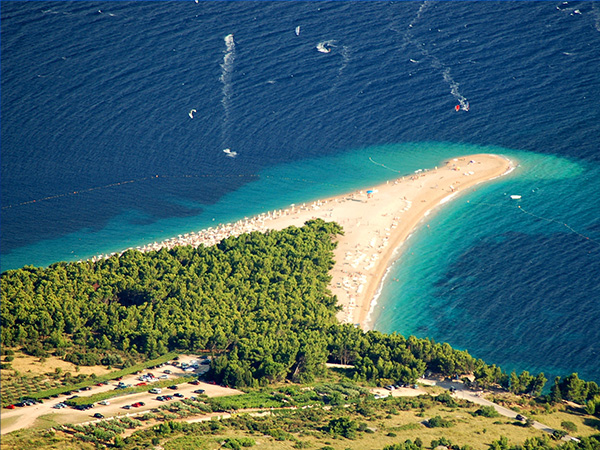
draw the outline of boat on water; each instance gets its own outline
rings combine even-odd
[[[522,196],[520,195],[511,195],[510,198],[514,200],[518,200],[522,198]]]
[[[327,42],[321,42],[317,44],[316,48],[319,52],[324,53],[329,53],[331,52],[331,48],[328,45],[330,44]]]

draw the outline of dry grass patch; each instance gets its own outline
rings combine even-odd
[[[23,374],[34,375],[42,375],[49,372],[54,372],[58,368],[64,373],[69,372],[75,375],[79,373],[89,375],[93,373],[99,376],[112,371],[103,366],[77,366],[72,363],[64,361],[56,357],[52,356],[45,358],[34,357],[15,350],[14,359],[11,363],[12,369]]]
[[[547,425],[555,429],[567,431],[562,425],[563,422],[572,422],[577,428],[575,432],[569,431],[569,434],[573,436],[580,436],[584,437],[596,435],[600,432],[600,428],[596,428],[592,425],[596,423],[600,426],[600,421],[595,417],[588,415],[581,411],[581,413],[571,412],[566,408],[551,414],[542,414],[532,415],[531,418]]]

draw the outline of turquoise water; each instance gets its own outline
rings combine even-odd
[[[594,192],[600,192],[598,166],[555,157],[507,150],[501,153],[518,162],[517,168],[510,174],[456,199],[428,217],[404,245],[388,275],[372,317],[374,328],[387,332],[395,331],[448,342],[492,363],[499,363],[507,370],[543,371],[547,376],[564,375],[565,370],[576,371],[590,379],[598,379],[599,371],[598,318],[597,303],[600,298],[598,283],[600,244],[598,233],[599,209]],[[523,195],[521,200],[510,200],[510,194]]]
[[[250,181],[237,190],[227,193],[214,203],[206,204],[178,199],[178,203],[198,212],[194,215],[152,221],[149,216],[141,211],[129,210],[113,218],[101,229],[87,228],[56,239],[50,239],[16,249],[2,258],[2,271],[27,264],[45,266],[57,261],[75,261],[89,258],[95,255],[116,252],[224,223],[232,222],[268,211],[348,192],[411,173],[420,168],[431,168],[442,164],[444,160],[458,156],[489,151],[502,152],[504,149],[446,143],[409,143],[368,147],[351,150],[334,156],[324,156],[271,167],[261,172],[240,177]],[[197,177],[190,177],[188,182],[190,186],[199,182]],[[230,183],[228,177],[222,177],[224,185]]]
[[[258,214],[371,186],[423,168],[432,168],[451,158],[476,153],[495,153],[508,157],[517,165],[511,173],[471,190],[432,211],[399,250],[398,257],[386,278],[372,316],[372,327],[385,332],[398,332],[447,342],[508,370],[544,371],[549,376],[564,375],[566,371],[576,371],[589,379],[599,379],[598,357],[597,302],[600,297],[597,280],[600,240],[598,230],[599,209],[593,193],[600,192],[600,171],[594,164],[552,156],[495,147],[444,143],[412,143],[359,148],[338,155],[308,159],[272,167],[252,176],[252,181],[211,204],[186,203],[186,207],[196,209],[199,214],[189,217],[147,221],[143,214],[130,212],[116,217],[100,230],[87,229],[53,240],[47,240],[22,249],[27,256],[36,255],[36,264],[45,265],[58,260],[75,260],[118,251]],[[521,200],[510,200],[510,194],[523,195]],[[19,258],[19,250],[8,256]]]

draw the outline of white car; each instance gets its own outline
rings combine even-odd
[[[149,392],[153,394],[159,394],[163,391],[159,388],[154,388],[149,391]]]
[[[106,400],[102,400],[104,401],[100,401],[99,404],[102,405],[106,406],[110,405],[110,402]]]

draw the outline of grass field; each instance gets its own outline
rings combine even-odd
[[[122,447],[127,450],[140,450],[150,448],[169,450],[200,449],[222,449],[228,438],[250,438],[254,441],[253,449],[265,450],[309,448],[319,450],[325,448],[336,450],[379,450],[389,445],[419,438],[425,448],[429,448],[433,439],[446,438],[461,447],[467,445],[476,450],[488,450],[491,443],[505,436],[512,445],[522,445],[527,438],[549,436],[543,432],[523,425],[504,416],[489,418],[472,414],[480,407],[462,402],[445,402],[431,395],[420,397],[398,397],[376,400],[368,395],[368,391],[336,373],[331,373],[329,377],[309,386],[294,385],[287,383],[273,385],[241,395],[200,400],[198,406],[187,402],[164,404],[152,411],[153,418],[139,421],[136,430],[123,428],[123,437],[128,436]],[[30,429],[17,431],[2,436],[0,448],[9,450],[81,449],[106,448],[105,444],[113,445],[113,440],[97,440],[95,444],[84,439],[94,439],[94,428],[107,429],[121,421],[97,423],[88,428],[79,426],[63,429],[57,414],[52,413],[40,417]],[[564,429],[565,422],[576,429],[571,435],[580,437],[600,435],[600,421],[569,405],[555,405],[551,409],[527,399],[508,394],[499,399],[508,407],[516,405],[523,414],[556,429]],[[211,421],[187,425],[189,430],[174,429],[165,433],[155,433],[154,428],[165,425],[170,419],[182,423],[199,417],[203,410],[202,405],[209,410],[234,412],[232,418],[217,422]],[[330,431],[328,427],[337,418],[348,418],[356,426],[351,440]],[[446,428],[432,428],[427,426],[427,420],[437,416],[451,424]],[[430,393],[439,393],[440,387],[428,389]],[[266,415],[259,416],[259,408],[264,408]]]
[[[432,440],[444,437],[461,446],[468,445],[477,450],[485,450],[489,448],[490,443],[505,436],[511,444],[522,444],[527,438],[545,435],[542,431],[515,425],[509,418],[497,418],[473,417],[470,413],[476,409],[474,406],[467,408],[449,408],[442,406],[435,406],[423,412],[419,410],[402,411],[386,407],[376,411],[368,417],[355,413],[347,414],[350,419],[366,424],[368,431],[359,432],[353,440],[328,434],[322,431],[321,426],[307,427],[290,434],[294,440],[284,440],[260,433],[223,426],[215,433],[173,433],[158,438],[161,447],[166,450],[205,449],[209,450],[223,448],[222,443],[228,438],[248,437],[255,441],[253,449],[264,450],[308,448],[317,449],[328,447],[338,450],[357,450],[380,449],[387,445],[420,438],[425,448],[429,447]],[[59,433],[52,434],[41,430],[29,430],[12,433],[7,436],[3,436],[1,448],[26,450],[33,449],[84,449],[95,448],[88,443],[73,440],[70,436]],[[451,428],[428,428],[422,423],[429,417],[438,415],[452,422]],[[126,445],[127,449],[157,448],[147,439],[146,444]],[[572,414],[563,413],[554,413],[546,417],[559,421],[564,419],[564,414],[574,422]],[[592,434],[598,431],[581,423],[581,434]],[[52,417],[44,417],[48,424],[52,424]],[[273,416],[274,423],[278,424],[278,419]]]

